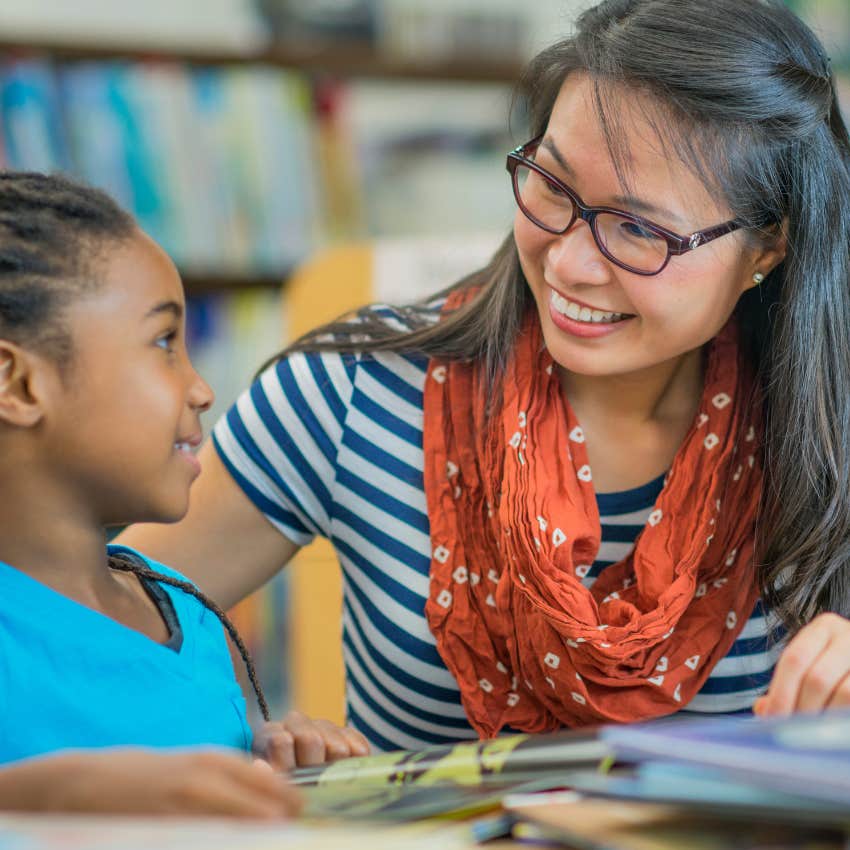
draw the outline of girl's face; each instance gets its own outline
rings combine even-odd
[[[184,329],[185,303],[180,277],[167,255],[140,230],[130,241],[108,250],[101,273],[103,285],[76,300],[68,309],[67,323],[72,339],[73,354],[51,414],[44,425],[53,431],[47,445],[53,456],[47,460],[73,495],[76,490],[81,505],[92,504],[95,521],[106,524],[140,521],[175,521],[188,509],[189,487],[201,470],[192,450],[202,441],[200,414],[212,404],[213,392],[192,367],[185,348]]]
[[[598,249],[588,224],[578,219],[564,235],[552,235],[532,223],[517,209],[514,230],[521,266],[535,299],[547,348],[561,368],[577,375],[610,376],[639,373],[691,351],[713,338],[728,320],[741,294],[752,285],[755,272],[766,274],[782,258],[777,252],[751,248],[740,231],[730,233],[681,256],[674,256],[658,275],[647,277],[624,270],[607,259]],[[623,137],[616,142],[629,153],[629,192],[618,178],[593,103],[592,86],[586,75],[574,74],[563,84],[535,159],[538,164],[573,188],[587,205],[612,207],[638,214],[683,236],[733,218],[721,199],[712,198],[697,176],[659,149],[656,134],[640,110],[650,104],[640,95],[624,89],[616,100]],[[625,314],[622,319],[597,324],[563,315],[585,307],[605,313]]]

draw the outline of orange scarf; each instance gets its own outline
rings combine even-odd
[[[544,347],[537,314],[532,314],[519,335],[504,377],[504,402],[488,423],[485,416],[486,391],[474,364],[430,362],[424,396],[424,475],[432,543],[431,580],[426,616],[441,656],[458,683],[467,716],[481,737],[494,737],[504,726],[530,732],[601,722],[628,722],[669,714],[687,705],[732,645],[755,605],[758,592],[753,566],[754,526],[761,485],[760,420],[745,405],[752,395],[753,377],[739,365],[736,328],[731,322],[710,345],[702,401],[697,416],[676,457],[654,508],[630,555],[605,569],[589,590],[581,581],[596,557],[601,539],[600,521],[581,428],[563,394],[551,356]]]

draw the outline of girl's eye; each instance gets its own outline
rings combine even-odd
[[[157,338],[155,342],[157,346],[170,353],[174,353],[174,345],[177,335],[176,330],[171,330]]]

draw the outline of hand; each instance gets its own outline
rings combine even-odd
[[[22,811],[199,816],[218,816],[271,819],[297,814],[301,807],[299,795],[285,780],[265,767],[259,768],[237,754],[218,750],[163,753],[145,749],[117,749],[96,751],[77,751],[26,760],[0,767],[0,809]]]
[[[850,621],[833,613],[824,613],[815,618],[795,635],[780,656],[767,694],[756,701],[753,710],[758,716],[787,715],[796,712],[818,712],[828,709],[850,706]]]
[[[290,711],[281,722],[266,723],[255,735],[254,750],[256,755],[266,760],[276,770],[290,771],[297,766],[318,765],[349,757],[369,755],[369,746],[364,736],[350,727],[340,727],[328,720],[318,719],[313,720],[298,711]]]

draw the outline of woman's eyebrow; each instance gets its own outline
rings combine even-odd
[[[666,208],[660,207],[630,195],[618,195],[612,197],[612,203],[622,207],[626,210],[650,217],[655,216],[676,223],[687,230],[690,226],[678,215]],[[576,179],[576,173],[555,145],[551,138],[546,137],[541,144],[554,158],[567,177],[571,180]]]
[[[183,308],[181,304],[173,300],[169,300],[158,303],[145,313],[145,319],[159,316],[164,313],[171,313],[175,319],[180,319],[183,315]]]

